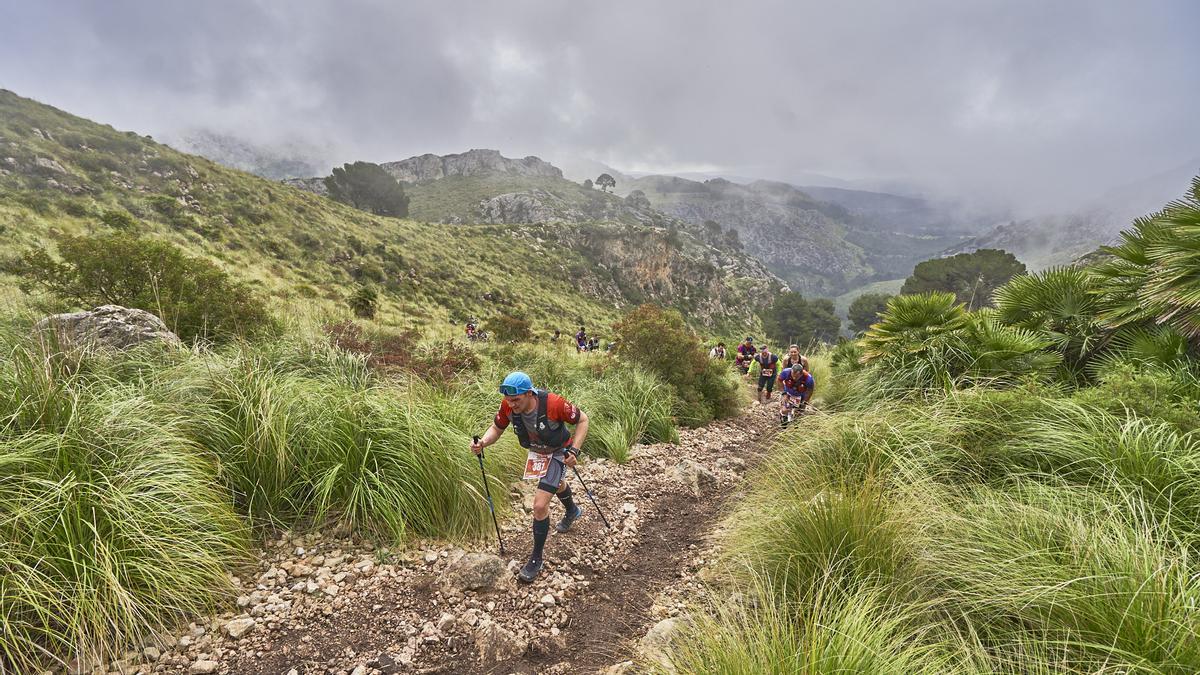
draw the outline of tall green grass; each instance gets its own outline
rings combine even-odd
[[[868,639],[836,644],[836,659],[812,665],[837,636],[859,634],[828,617],[852,615],[856,605],[882,605],[880,620],[903,617],[897,628],[879,627],[880,635],[905,635],[902,646],[934,659],[937,672],[1134,672],[1179,673],[1200,671],[1200,580],[1195,571],[1199,447],[1195,437],[1170,424],[1123,409],[1120,414],[1069,400],[1059,388],[1034,385],[1001,391],[977,389],[879,404],[854,412],[812,418],[801,428],[783,433],[748,496],[726,522],[725,563],[734,587],[759,589],[732,608],[708,603],[671,652],[681,672],[783,672],[768,664],[777,661],[798,672],[836,672],[844,659],[857,659]],[[830,612],[817,629],[818,642],[807,628],[814,612]],[[922,672],[924,661],[906,664],[903,653],[894,660],[912,672]],[[887,660],[867,671],[891,672]],[[883,645],[871,648],[884,655],[899,652]]]
[[[0,598],[4,599],[0,620],[1,661],[22,672],[34,668],[45,656],[111,654],[189,616],[214,609],[232,590],[228,569],[246,560],[247,532],[214,479],[214,466],[187,435],[182,413],[148,399],[118,382],[96,391],[81,378],[18,352],[0,370],[7,395],[0,428]]]
[[[820,585],[802,602],[790,601],[766,589],[776,585],[768,581],[737,596],[758,598],[754,608],[743,602],[712,602],[712,612],[698,614],[674,641],[670,654],[671,669],[659,663],[648,664],[652,673],[684,672],[720,675],[877,673],[900,675],[953,673],[962,659],[941,635],[930,635],[931,628],[921,623],[921,609],[888,600],[879,593],[867,588],[848,590],[838,584]]]
[[[142,348],[116,355],[100,353],[46,354],[17,335],[5,334],[0,371],[0,667],[24,672],[77,655],[106,659],[189,617],[217,610],[232,592],[230,573],[246,561],[254,533],[280,528],[326,528],[399,542],[411,537],[474,537],[492,527],[477,460],[469,450],[470,436],[485,431],[501,401],[495,388],[505,372],[520,366],[581,405],[592,417],[590,451],[623,460],[633,442],[675,440],[672,391],[657,378],[599,356],[554,355],[538,347],[494,353],[479,373],[450,382],[428,382],[400,373],[381,374],[368,368],[363,359],[302,335],[269,342],[229,344],[215,351]],[[521,469],[524,454],[510,433],[486,452],[485,472],[496,495]]]

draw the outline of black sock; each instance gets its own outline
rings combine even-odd
[[[566,489],[558,493],[558,497],[565,509],[567,514],[573,514],[575,510],[575,505],[573,499],[573,494],[571,488],[567,487]]]
[[[544,545],[548,536],[550,525],[550,519],[547,517],[543,519],[533,521],[533,534],[534,544],[531,559],[542,560]]]

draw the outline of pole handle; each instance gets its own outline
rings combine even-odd
[[[477,435],[473,435],[472,439],[475,444],[479,444],[481,438]],[[481,448],[479,455],[481,462],[484,456],[483,449]]]

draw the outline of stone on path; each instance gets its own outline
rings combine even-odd
[[[667,653],[667,649],[678,628],[677,620],[669,618],[660,621],[650,628],[647,633],[639,642],[639,650],[647,657],[655,661],[669,671],[674,673],[674,668]]]
[[[527,649],[527,643],[505,628],[489,620],[481,623],[475,632],[475,641],[481,662],[485,666],[503,662],[521,655]]]
[[[442,576],[443,586],[448,590],[478,591],[495,590],[501,587],[509,578],[505,561],[492,553],[472,552],[463,555],[449,564]]]
[[[704,488],[716,483],[716,478],[714,474],[701,464],[689,458],[681,460],[666,472],[667,478],[678,482],[685,486],[694,497],[700,497]]]
[[[256,623],[255,619],[247,617],[236,618],[228,622],[224,625],[223,629],[232,639],[238,639],[250,631],[255,627]]]
[[[218,670],[219,665],[216,661],[208,660],[196,660],[190,667],[188,672],[192,675],[204,675],[214,673]]]

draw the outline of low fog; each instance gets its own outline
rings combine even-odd
[[[1200,43],[1194,39],[1200,8],[1195,2],[999,1],[752,2],[521,2],[91,2],[6,3],[0,10],[0,86],[101,122],[169,139],[199,128],[261,144],[303,148],[325,162],[394,160],[425,152],[446,153],[487,146],[514,157],[591,158],[623,170],[714,173],[805,182],[817,173],[864,186],[897,185],[938,196],[1014,206],[1021,211],[1063,210],[1108,190],[1180,166],[1200,156]]]

